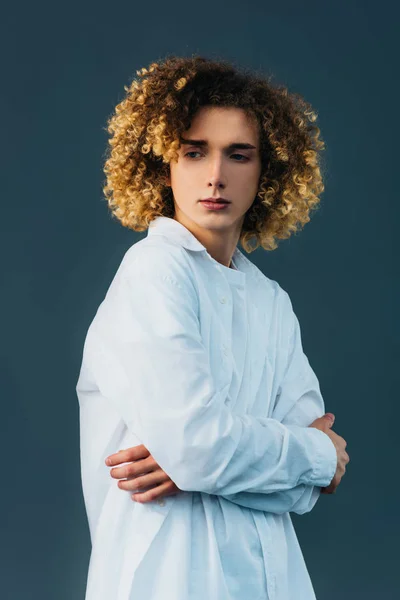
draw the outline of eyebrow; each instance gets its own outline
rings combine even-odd
[[[257,149],[254,145],[247,143],[236,142],[238,143],[232,143],[225,148],[226,150],[239,149]],[[182,145],[206,146],[208,145],[207,140],[202,140],[186,139],[182,137],[180,139]]]

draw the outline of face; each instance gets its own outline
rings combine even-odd
[[[226,238],[228,243],[234,240],[235,245],[240,233],[245,214],[251,206],[257,194],[261,170],[258,129],[256,123],[250,119],[243,109],[207,106],[200,108],[193,119],[190,127],[182,136],[178,162],[170,162],[170,175],[167,181],[172,188],[175,210],[175,219],[181,222],[201,238],[201,234],[211,236],[215,233]],[[211,197],[222,197],[230,202],[224,208],[217,210],[208,208],[201,200]]]

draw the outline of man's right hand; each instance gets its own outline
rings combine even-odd
[[[321,488],[321,493],[330,494],[335,493],[336,489],[340,482],[346,470],[346,466],[350,460],[349,456],[345,449],[348,443],[340,436],[334,432],[331,428],[334,422],[335,417],[330,413],[326,413],[326,414],[312,422],[309,426],[321,430],[329,436],[335,446],[337,454],[337,466],[335,474],[329,486]],[[332,416],[333,420],[329,419],[328,415]]]

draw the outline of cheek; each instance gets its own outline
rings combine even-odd
[[[257,193],[258,188],[260,179],[260,173],[259,169],[252,168],[254,169],[250,169],[245,173],[241,173],[241,175],[236,178],[236,182],[235,187],[243,192],[250,195]]]
[[[197,187],[196,178],[188,176],[187,172],[182,173],[176,172],[174,176],[171,177],[171,189],[175,199],[177,201],[182,205],[185,204],[185,201],[190,201]]]
[[[171,170],[171,185],[177,190],[185,191],[196,185],[196,182],[199,178],[199,173],[192,169],[188,169],[183,166],[176,165],[175,169]]]

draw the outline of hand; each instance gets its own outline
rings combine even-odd
[[[348,443],[340,436],[330,429],[332,427],[335,417],[330,412],[312,422],[309,426],[319,429],[328,435],[334,444],[337,452],[337,465],[336,472],[329,486],[321,488],[321,493],[330,494],[335,493],[338,486],[346,470],[346,466],[350,460],[349,456],[345,449]],[[332,415],[333,420],[328,419],[328,415]]]
[[[125,490],[134,490],[141,488],[152,487],[149,491],[138,492],[132,495],[132,499],[141,503],[149,502],[162,497],[173,495],[181,491],[161,468],[144,445],[138,445],[118,452],[109,456],[105,461],[108,466],[112,466],[133,461],[123,466],[111,469],[110,474],[113,478],[118,479],[118,488]],[[124,478],[129,478],[126,480],[121,480]]]

